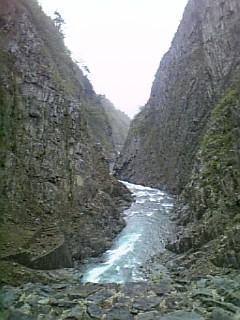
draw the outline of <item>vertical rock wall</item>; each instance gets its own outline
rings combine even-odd
[[[150,99],[145,107],[132,122],[126,144],[115,168],[116,174],[123,179],[143,184],[164,188],[179,196],[176,208],[178,221],[181,226],[179,232],[177,241],[168,247],[180,253],[190,250],[199,250],[218,266],[240,268],[239,232],[240,228],[239,205],[240,183],[240,147],[239,143],[240,121],[239,117],[240,111],[239,97],[240,91],[240,2],[236,0],[190,0],[185,10],[182,21],[174,38],[171,47],[162,60],[153,84]]]
[[[109,176],[108,169],[101,147],[90,133],[86,115],[88,106],[97,99],[91,85],[71,59],[60,34],[50,19],[45,16],[35,1],[21,0],[5,0],[0,3],[0,173],[1,238],[0,245],[1,257],[10,257],[31,266],[48,268],[72,265],[72,256],[79,259],[98,254],[108,246],[111,240],[123,225],[118,207],[123,198],[130,199],[127,190],[113,178]],[[49,254],[51,259],[45,259]],[[103,108],[99,106],[103,113]]]
[[[179,193],[187,182],[192,169],[196,153],[199,147],[199,142],[204,132],[208,118],[214,106],[225,93],[226,89],[239,78],[240,48],[239,34],[240,30],[240,3],[236,0],[225,1],[219,0],[190,0],[185,10],[182,21],[174,38],[171,47],[162,59],[153,84],[150,98],[146,106],[136,117],[132,123],[126,144],[116,167],[117,175],[126,180],[166,188],[174,193]]]

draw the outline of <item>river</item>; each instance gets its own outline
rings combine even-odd
[[[124,216],[126,220],[126,226],[114,241],[112,248],[104,253],[98,263],[92,263],[87,266],[82,278],[82,282],[105,283],[119,283],[140,281],[144,280],[144,276],[141,270],[141,266],[153,255],[164,251],[166,241],[173,232],[174,227],[169,214],[173,204],[173,199],[167,194],[157,189],[137,185],[121,181],[135,196],[135,201],[130,208],[124,211]]]

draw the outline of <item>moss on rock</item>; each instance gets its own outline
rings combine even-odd
[[[185,188],[179,200],[189,204],[188,215],[188,224],[179,240],[173,245],[177,251],[185,251],[189,249],[198,249],[205,245],[211,253],[211,258],[217,265],[231,266],[236,268],[240,267],[240,248],[238,239],[238,235],[240,228],[239,220],[240,188],[240,156],[239,152],[240,130],[240,118],[239,114],[240,106],[240,96],[238,86],[234,89],[228,90],[224,96],[211,113],[207,126],[206,132],[203,137],[192,173],[190,181]],[[180,217],[180,222],[183,221],[182,217],[185,210],[183,206]]]

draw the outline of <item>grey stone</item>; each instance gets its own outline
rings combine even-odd
[[[156,294],[160,296],[165,294],[169,293],[172,289],[171,281],[169,280],[163,280],[158,283],[152,285],[152,289]]]
[[[57,306],[63,308],[71,308],[77,305],[78,302],[71,301],[65,300],[60,300],[62,301],[57,301]]]
[[[240,308],[240,291],[236,291],[236,292],[229,293],[226,298],[226,301],[228,301]]]
[[[0,291],[0,307],[3,306],[1,307],[7,308],[13,305],[18,298],[20,294],[19,290],[11,288],[7,289],[7,286]]]
[[[6,320],[34,320],[34,317],[30,315],[25,314],[18,311],[11,311],[9,315]]]
[[[103,288],[99,287],[101,286],[95,285],[83,285],[81,286],[76,286],[70,291],[68,293],[69,298],[74,299],[86,298],[87,297],[90,295],[95,294],[95,292]]]
[[[162,318],[160,313],[156,311],[149,311],[151,312],[140,313],[137,315],[136,315],[134,319],[137,320],[161,320]]]
[[[234,320],[234,315],[231,313],[219,308],[214,308],[214,310],[212,312],[211,316],[211,320]]]
[[[90,316],[94,319],[101,319],[102,315],[103,315],[103,311],[102,310],[98,305],[94,304],[91,304],[87,307],[87,311]]]
[[[50,303],[50,301],[51,301],[49,297],[45,297],[47,298],[42,298],[38,300],[38,304],[42,305],[46,305]]]
[[[132,314],[130,313],[128,309],[122,306],[115,306],[117,307],[113,307],[109,312],[107,312],[106,316],[106,320],[133,320],[134,318]]]
[[[67,288],[69,285],[65,283],[60,283],[58,284],[57,282],[56,284],[52,284],[51,286],[53,289],[60,290]]]
[[[145,296],[147,297],[135,299],[133,303],[133,308],[136,309],[145,311],[149,311],[154,308],[158,306],[160,304],[161,300],[161,298],[156,296]]]
[[[143,282],[139,283],[127,283],[123,285],[122,291],[125,296],[132,297],[143,296],[149,289],[149,285],[147,283]]]
[[[43,304],[44,305],[49,303],[49,298],[46,298],[40,299],[39,295],[32,293],[34,294],[29,294],[28,296],[24,297],[24,302],[29,303],[27,304],[32,305]],[[46,303],[43,302],[45,301]]]
[[[93,294],[88,296],[87,299],[87,300],[92,301],[96,303],[100,303],[109,298],[113,296],[114,295],[114,291],[109,289],[103,289]]]
[[[178,311],[164,315],[161,319],[162,320],[195,320],[204,320],[204,318],[198,314],[194,312]]]
[[[69,310],[65,310],[63,313],[62,318],[63,320],[67,319],[71,320],[69,319],[76,320],[82,320],[83,318],[83,314],[84,314],[82,309],[79,307],[81,306],[77,306]]]

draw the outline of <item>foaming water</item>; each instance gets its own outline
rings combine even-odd
[[[169,212],[172,207],[172,198],[168,195],[160,190],[133,184],[121,181],[134,195],[136,200],[129,209],[125,210],[124,214],[126,221],[126,226],[115,240],[111,249],[105,252],[101,259],[102,263],[90,264],[88,265],[82,279],[82,282],[104,283],[118,283],[131,282],[143,280],[143,276],[140,268],[143,263],[153,255],[163,251],[167,240],[173,232],[173,225],[169,218]]]

